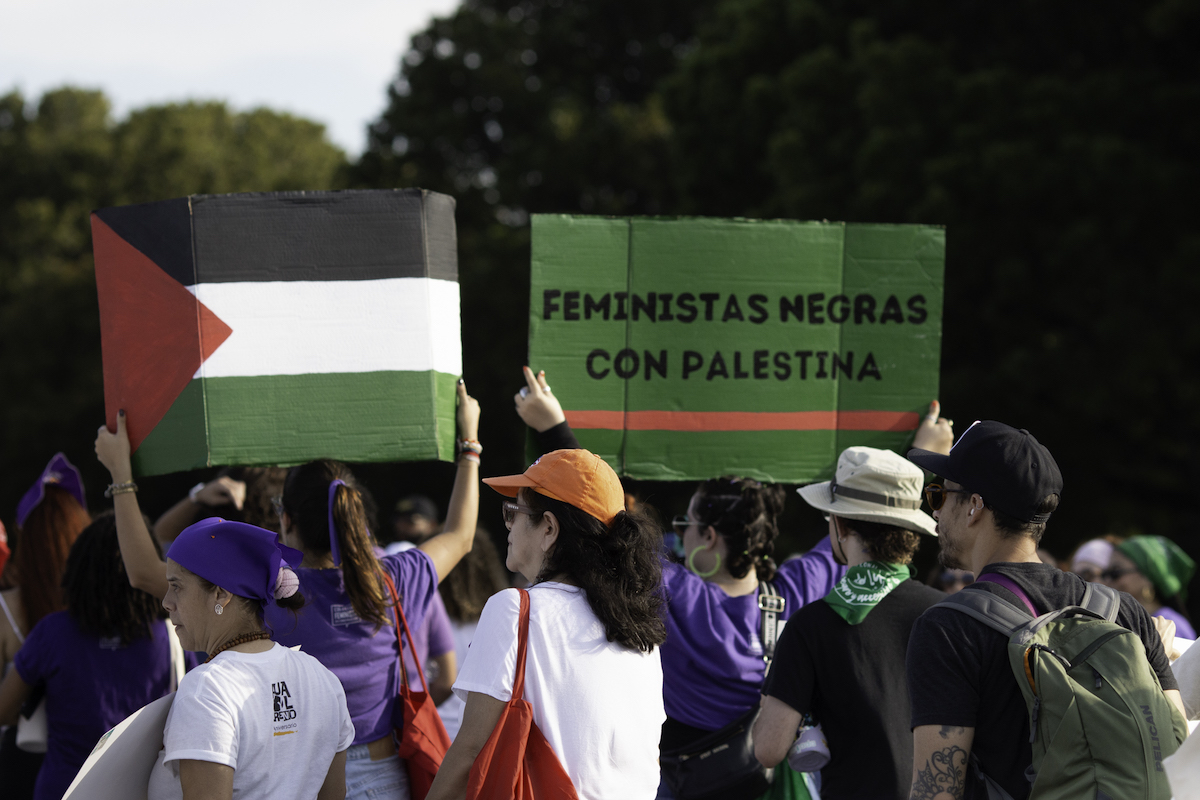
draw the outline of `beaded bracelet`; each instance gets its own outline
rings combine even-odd
[[[459,453],[459,460],[473,462],[477,465],[481,463],[480,455],[472,451],[465,450]]]
[[[110,484],[104,493],[105,498],[110,498],[120,494],[135,493],[138,491],[138,486],[133,480],[117,484]]]
[[[482,454],[483,450],[482,444],[476,440],[469,440],[461,439],[457,442],[459,453],[468,452],[473,453],[478,456]]]

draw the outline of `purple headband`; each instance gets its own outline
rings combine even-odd
[[[340,551],[334,519],[334,503],[337,486],[348,486],[345,482],[340,479],[336,479],[330,483],[328,494],[328,527],[330,546],[330,551],[334,567],[340,566]]]
[[[68,492],[86,509],[86,504],[83,483],[79,470],[70,463],[63,453],[59,452],[49,462],[40,477],[21,499],[17,507],[17,523],[21,528],[30,514],[44,498],[46,484],[56,485]]]
[[[276,534],[253,525],[216,518],[209,518],[189,526],[175,539],[166,556],[198,576],[239,596],[257,600],[265,605],[274,604],[277,587],[281,584],[280,573],[285,564],[297,568],[302,565],[303,553],[276,542]]]

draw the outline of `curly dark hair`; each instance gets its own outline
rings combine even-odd
[[[697,489],[699,496],[696,511],[698,520],[704,528],[711,525],[723,538],[729,554],[726,561],[727,569],[734,578],[743,578],[753,566],[759,580],[770,581],[776,573],[776,565],[773,559],[774,543],[778,533],[777,519],[784,507],[785,491],[781,486],[733,476],[727,476],[702,482]]]
[[[839,516],[842,528],[858,535],[872,560],[904,565],[910,564],[921,543],[921,534],[899,527],[880,523],[847,518]]]
[[[590,607],[604,626],[608,640],[642,652],[650,652],[666,638],[660,557],[661,537],[656,527],[640,512],[619,511],[610,528],[594,517],[571,505],[524,488],[520,490],[520,500],[532,509],[529,515],[531,523],[539,524],[546,512],[552,513],[559,522],[559,533],[553,548],[547,555],[537,582],[562,574],[571,583],[583,589]]]
[[[119,637],[123,646],[136,640],[151,636],[150,624],[168,615],[157,598],[130,585],[119,547],[115,516],[112,511],[105,511],[81,532],[71,549],[66,562],[62,585],[67,610],[82,631],[102,638]],[[161,558],[160,544],[151,536],[156,551]]]
[[[334,497],[333,517],[342,562],[341,566],[346,592],[355,611],[361,620],[375,623],[376,627],[392,624],[391,601],[382,577],[382,567],[375,554],[373,541],[368,529],[366,510],[355,478],[347,466],[340,462],[322,459],[292,468],[285,479],[282,505],[297,529],[305,548],[314,555],[330,552],[329,529],[329,485],[338,478],[346,484],[337,488]]]

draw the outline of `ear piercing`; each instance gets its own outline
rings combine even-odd
[[[218,603],[215,606],[214,610],[217,615],[223,615],[223,608],[222,604]]]

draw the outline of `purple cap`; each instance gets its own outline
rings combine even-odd
[[[54,484],[67,491],[86,509],[86,503],[82,478],[78,469],[70,463],[63,453],[59,452],[49,462],[40,477],[22,498],[17,507],[17,525],[23,527],[28,516],[44,498],[46,484]]]
[[[209,518],[189,526],[175,539],[166,556],[195,574],[235,595],[257,600],[265,604],[275,604],[275,591],[281,568],[285,563],[293,567],[301,566],[303,554],[299,551],[278,543],[276,534],[253,525],[216,518]]]

